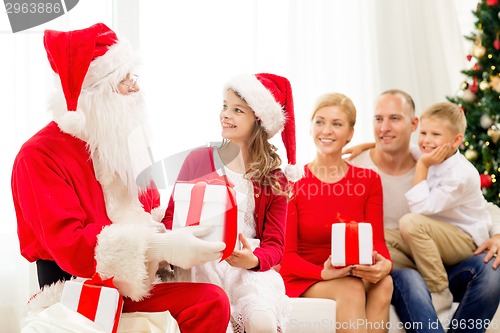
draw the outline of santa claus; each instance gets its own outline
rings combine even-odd
[[[155,274],[161,261],[165,261],[172,265],[186,268],[219,258],[225,243],[204,241],[198,238],[211,232],[205,227],[186,228],[167,232],[152,218],[159,205],[159,193],[153,186],[146,186],[137,182],[134,168],[146,145],[134,139],[134,133],[143,131],[146,123],[144,103],[134,72],[138,61],[128,43],[120,40],[106,25],[99,23],[85,29],[66,32],[47,30],[44,35],[44,44],[50,64],[58,79],[58,86],[50,104],[54,120],[39,131],[22,146],[14,162],[12,176],[12,192],[17,218],[21,254],[30,262],[36,262],[39,282],[42,291],[30,302],[42,308],[57,302],[63,281],[76,276],[90,278],[97,272],[104,279],[113,277],[115,286],[124,297],[124,312],[152,312],[169,311],[177,321],[182,332],[225,332],[229,319],[229,306],[226,294],[217,287],[209,284],[155,283]]]

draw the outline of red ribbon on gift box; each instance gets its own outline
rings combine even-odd
[[[345,265],[347,266],[357,264],[359,263],[359,237],[358,222],[350,220],[345,216],[337,212],[337,219],[339,223],[344,223],[345,225]]]
[[[359,256],[359,244],[358,223],[353,221],[345,223],[345,240],[346,238],[345,246],[346,266],[358,264],[360,259]]]
[[[223,240],[226,245],[221,258],[220,261],[224,260],[231,255],[235,246],[237,238],[237,215],[236,192],[228,183],[227,179],[208,179],[210,180],[199,181],[195,183],[191,191],[191,195],[187,218],[186,221],[186,226],[192,226],[200,224],[201,215],[205,191],[207,185],[221,185],[226,187],[227,191],[225,216],[224,219],[224,238]]]
[[[96,272],[91,279],[86,280],[83,284],[80,299],[78,306],[77,311],[78,312],[93,321],[94,321],[97,313],[97,305],[99,302],[102,287],[106,287],[110,288],[117,289],[113,283],[113,277],[103,280],[100,275]],[[116,332],[118,325],[123,305],[123,300],[120,296],[117,310],[115,316],[114,324],[112,332]]]

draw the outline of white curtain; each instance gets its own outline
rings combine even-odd
[[[5,11],[0,14],[0,59],[1,69],[0,90],[1,120],[0,196],[2,203],[0,230],[0,246],[3,257],[0,282],[0,332],[17,332],[25,303],[37,289],[36,271],[19,253],[14,210],[10,190],[10,176],[13,160],[22,143],[51,119],[45,106],[51,72],[42,43],[43,30],[47,28],[63,30],[79,29],[100,21],[105,23],[140,50],[143,60],[139,83],[146,94],[152,124],[154,156],[159,159],[207,142],[220,140],[218,120],[224,82],[235,74],[244,73],[271,72],[283,75],[290,79],[294,92],[297,127],[297,153],[299,162],[306,163],[314,157],[314,148],[309,133],[309,117],[313,103],[320,94],[332,91],[341,92],[352,98],[359,112],[353,144],[372,140],[371,115],[373,100],[384,89],[401,88],[414,95],[418,110],[453,94],[460,83],[460,71],[465,65],[462,36],[473,28],[469,15],[476,2],[472,0],[352,0],[348,1],[326,0],[217,0],[153,1],[123,0],[82,0],[71,12],[53,21],[25,32],[11,34]],[[455,4],[465,25],[461,32],[458,27]],[[284,149],[277,135],[275,142],[284,158]]]
[[[24,32],[13,34],[10,29],[9,22],[5,11],[0,13],[0,63],[1,68],[0,91],[0,108],[1,112],[0,133],[1,148],[0,153],[0,195],[2,209],[0,213],[0,247],[2,255],[2,268],[0,272],[0,333],[19,332],[25,304],[38,289],[35,265],[29,263],[20,255],[15,215],[10,188],[10,178],[13,161],[21,145],[52,118],[46,110],[46,98],[52,86],[52,72],[43,45],[43,31],[47,29],[66,30],[83,28],[100,21],[112,26],[112,10],[111,1],[95,0],[84,0],[68,13],[52,21]]]

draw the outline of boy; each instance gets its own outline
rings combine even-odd
[[[453,265],[473,255],[477,247],[489,238],[488,231],[491,222],[491,218],[486,207],[486,202],[480,189],[480,179],[476,168],[457,150],[463,140],[466,126],[466,118],[461,109],[453,103],[436,103],[424,111],[420,118],[421,123],[418,144],[423,156],[417,161],[413,186],[406,194],[411,213],[403,216],[399,222],[399,229],[408,251],[432,294],[433,302],[437,312],[450,307],[453,301],[453,297],[448,287],[448,278],[444,265]]]

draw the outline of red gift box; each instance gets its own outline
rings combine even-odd
[[[196,180],[192,182],[180,182],[176,183],[174,191],[174,200],[175,204],[173,222],[173,227],[180,227],[198,225],[210,225],[215,227],[212,233],[202,238],[211,241],[223,241],[226,245],[222,256],[221,261],[225,259],[231,255],[237,247],[239,226],[243,222],[246,205],[246,197],[243,193],[238,193],[228,184],[227,180],[219,179],[209,179],[207,180]]]
[[[71,280],[65,282],[62,295],[60,302],[70,309],[79,313],[96,323],[103,331],[111,333],[116,333],[123,306],[123,301],[122,297],[112,282],[113,278],[102,280],[97,272],[92,278],[83,281]]]
[[[331,247],[331,261],[333,266],[340,267],[359,264],[370,265],[373,263],[372,255],[373,251],[373,244],[372,225],[369,223],[352,221],[345,223],[336,223],[332,224],[331,237],[332,242]]]

